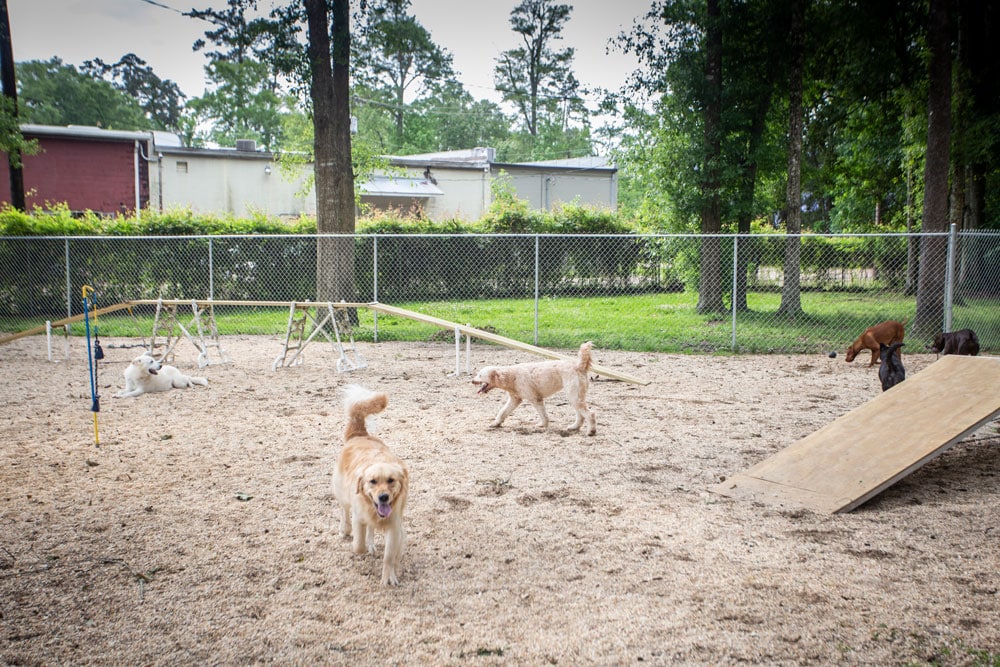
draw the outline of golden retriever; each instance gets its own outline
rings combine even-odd
[[[369,434],[366,425],[366,418],[385,409],[388,401],[386,394],[373,392],[357,385],[350,385],[345,388],[345,412],[347,423],[344,434],[344,446],[339,455],[333,477],[333,492],[342,509],[340,532],[345,537],[353,536],[352,550],[355,554],[375,553],[374,539],[376,530],[386,534],[381,583],[394,586],[399,585],[399,567],[405,544],[403,518],[408,492],[409,477],[407,467],[401,459],[392,453],[382,440]]]
[[[135,397],[145,393],[161,392],[176,388],[188,388],[198,385],[206,386],[208,382],[206,378],[189,376],[184,374],[174,366],[163,364],[147,352],[137,357],[124,370],[125,388],[113,395],[117,398],[126,397]]]
[[[577,416],[575,422],[568,427],[569,432],[579,430],[585,421],[588,425],[587,436],[593,436],[596,432],[596,421],[594,413],[586,405],[586,395],[589,383],[587,372],[591,364],[591,341],[581,344],[577,360],[561,360],[527,363],[508,366],[488,366],[479,370],[472,379],[473,384],[481,386],[478,393],[487,393],[496,387],[507,392],[509,398],[497,415],[493,427],[499,427],[510,413],[526,400],[534,406],[540,419],[539,428],[547,428],[549,421],[543,402],[545,398],[564,388]]]

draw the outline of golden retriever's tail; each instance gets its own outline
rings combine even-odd
[[[366,419],[369,415],[378,413],[384,410],[387,405],[387,396],[383,393],[376,393],[361,386],[352,384],[344,387],[345,399],[345,414],[347,421],[344,436],[345,441],[357,436],[367,436]]]
[[[592,357],[591,352],[592,346],[592,342],[589,341],[582,344],[579,350],[577,369],[581,372],[586,372],[590,367],[592,363]]]

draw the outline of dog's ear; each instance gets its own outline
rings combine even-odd
[[[408,469],[402,468],[400,476],[400,480],[401,490],[399,495],[405,497],[408,492],[409,480],[409,476]]]
[[[359,476],[357,480],[356,489],[356,493],[360,495],[363,493],[363,489],[365,477]]]

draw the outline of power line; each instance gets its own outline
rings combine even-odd
[[[139,0],[140,2],[144,2],[147,4],[172,11],[179,14],[185,14],[182,11],[164,4],[157,2],[154,0]]]
[[[187,16],[191,18],[200,18],[203,20],[208,21],[209,20],[202,17],[196,17],[192,16],[186,12],[159,2],[155,0],[138,0],[138,1],[163,9],[174,12],[178,14],[183,16]]]

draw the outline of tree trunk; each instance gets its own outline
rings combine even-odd
[[[704,176],[701,187],[702,199],[701,230],[706,236],[701,240],[699,294],[697,309],[699,313],[721,312],[725,311],[722,294],[721,240],[718,236],[721,231],[721,215],[719,163],[721,156],[721,113],[722,53],[721,14],[718,0],[707,0],[708,16],[706,50],[706,95],[704,111]]]
[[[16,123],[18,116],[16,78],[9,18],[7,0],[0,0],[0,80],[2,84],[4,97],[10,100],[11,112]],[[11,201],[11,206],[16,209],[22,211],[26,210],[26,201],[20,152],[12,152],[8,160]]]
[[[349,3],[345,0],[334,0],[332,6],[333,36],[331,65],[331,43],[326,0],[304,0],[309,28],[308,50],[311,67],[311,94],[313,105],[315,176],[317,215],[317,301],[357,301],[354,274],[354,260],[355,204],[351,152],[349,89],[349,54],[350,50]]]
[[[906,176],[906,218],[907,244],[907,258],[905,290],[906,294],[915,294],[918,274],[918,251],[919,241],[910,236],[914,230],[914,185],[913,166],[907,159]]]
[[[739,198],[741,202],[737,220],[737,232],[743,236],[737,246],[738,250],[736,266],[735,294],[732,299],[738,312],[747,312],[749,308],[747,298],[748,284],[748,256],[752,247],[751,240],[744,235],[750,235],[756,186],[756,179],[759,168],[758,153],[767,125],[766,121],[771,105],[772,94],[770,84],[768,84],[766,93],[758,98],[748,140],[747,157],[741,178]]]
[[[951,87],[951,69],[949,17],[949,0],[931,0],[928,34],[929,57],[928,130],[926,158],[922,232],[927,233],[947,231],[950,159]],[[942,329],[944,311],[945,272],[947,236],[926,236],[921,239],[919,272],[916,301],[916,315],[910,334],[926,339]]]
[[[960,159],[954,159],[951,176],[951,192],[950,196],[949,225],[954,224],[959,232],[965,229],[964,219],[967,204],[966,199],[967,194],[966,183],[967,171]],[[955,257],[960,261],[956,268],[955,285],[960,285],[964,277],[964,255],[960,235],[956,240]],[[960,303],[960,298],[957,290],[954,291],[955,303]]]
[[[977,290],[987,286],[992,279],[985,256],[988,246],[981,237],[970,237],[963,244],[961,283],[965,290]],[[968,214],[968,231],[975,231],[980,227],[985,207],[985,187],[986,177],[974,167],[971,168],[967,184]]]
[[[790,61],[789,84],[789,128],[786,202],[787,208],[785,249],[782,294],[778,313],[793,317],[802,314],[800,273],[801,259],[801,221],[802,217],[801,174],[801,160],[803,137],[803,111],[802,107],[804,47],[803,20],[803,0],[792,0],[790,4]]]
[[[963,5],[960,17],[961,48],[959,52],[961,80],[968,83],[967,100],[970,105],[969,113],[972,118],[988,118],[1000,111],[1000,64],[996,58],[997,16],[996,3],[985,2],[977,3],[970,2]],[[967,155],[966,190],[966,208],[963,229],[972,232],[988,227],[986,197],[990,174],[994,168],[987,154],[977,151]],[[995,271],[991,272],[987,254],[996,245],[984,236],[971,236],[962,242],[960,284],[965,292],[994,288]]]

